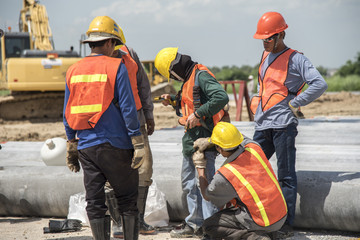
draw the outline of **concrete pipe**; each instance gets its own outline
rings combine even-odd
[[[9,216],[33,216],[56,217],[66,217],[68,213],[69,201],[70,196],[76,193],[84,192],[82,174],[75,174],[70,172],[67,167],[28,167],[4,167],[0,172],[0,215]]]

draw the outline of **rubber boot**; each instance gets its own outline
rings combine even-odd
[[[110,216],[107,216],[104,218],[90,220],[90,225],[92,233],[94,240],[110,240]]]
[[[149,225],[145,222],[144,217],[146,202],[149,187],[138,186],[138,197],[137,204],[139,212],[139,232],[142,234],[151,234],[155,232],[155,231],[154,227]]]
[[[129,216],[121,215],[121,219],[123,228],[124,238],[126,240],[138,240],[139,234],[139,225],[138,216],[136,215]]]

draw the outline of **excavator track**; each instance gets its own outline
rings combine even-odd
[[[51,92],[49,93],[38,93],[28,94],[30,93],[23,94],[19,94],[2,97],[0,97],[0,119],[7,120],[17,120],[40,119],[58,119],[62,118],[63,107],[64,101],[64,92]]]

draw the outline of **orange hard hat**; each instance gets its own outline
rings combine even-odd
[[[277,33],[279,33],[283,31],[288,28],[288,26],[285,21],[285,20],[281,14],[277,12],[268,12],[264,14],[263,14],[259,21],[258,22],[257,26],[257,30],[253,37],[256,39],[265,39]]]

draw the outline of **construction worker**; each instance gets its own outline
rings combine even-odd
[[[319,72],[303,54],[286,46],[284,42],[285,35],[285,31],[288,27],[282,15],[276,12],[267,12],[258,20],[257,30],[253,38],[262,40],[265,51],[264,50],[258,72],[259,79],[258,84],[258,95],[253,97],[251,101],[251,110],[255,116],[255,131],[253,139],[261,145],[268,159],[275,153],[277,158],[278,175],[278,179],[288,206],[288,216],[283,229],[286,232],[291,232],[294,221],[297,193],[297,178],[295,170],[295,160],[296,156],[295,139],[297,132],[298,118],[304,118],[299,109],[300,106],[304,106],[310,103],[323,94],[327,88],[327,84]],[[302,87],[308,83],[308,88],[301,93]]]
[[[144,138],[145,154],[143,163],[139,169],[139,181],[137,205],[139,210],[139,232],[142,234],[151,234],[155,232],[154,227],[149,225],[145,222],[144,217],[147,196],[149,187],[152,183],[152,179],[151,179],[153,171],[152,167],[153,163],[152,155],[149,143],[148,136],[153,134],[155,126],[153,114],[153,103],[151,97],[151,89],[149,80],[136,52],[131,48],[125,45],[119,45],[115,47],[112,57],[121,58],[128,71],[130,81],[140,123],[140,131]],[[110,211],[110,214],[114,220],[112,229],[114,238],[123,238],[123,233],[118,215],[113,209],[116,209],[116,201],[107,201]],[[111,199],[113,196],[113,190],[110,188],[106,190],[107,195],[107,199]],[[109,206],[110,205],[114,205],[115,202],[115,206]]]
[[[99,240],[110,239],[110,217],[105,215],[106,211],[104,186],[106,181],[110,183],[114,190],[118,205],[118,210],[122,220],[125,239],[138,239],[138,210],[137,205],[139,174],[138,169],[141,165],[145,154],[143,137],[140,132],[140,126],[137,116],[137,111],[127,71],[121,59],[111,58],[115,45],[119,45],[125,42],[121,28],[109,16],[98,16],[93,19],[87,32],[88,38],[82,42],[88,43],[91,49],[91,54],[73,65],[68,70],[66,76],[66,84],[64,108],[64,122],[68,143],[67,165],[71,171],[78,172],[80,168],[79,161],[84,172],[84,181],[87,205],[86,209],[94,239]]]
[[[223,157],[227,158],[219,169],[211,181],[205,176],[206,164],[206,158],[194,158],[194,164],[197,169],[201,193],[205,199],[212,202],[219,208],[225,207],[214,215],[204,221],[203,228],[208,239],[255,239],[259,240],[264,239],[271,239],[266,233],[278,231],[286,220],[287,212],[286,203],[280,187],[270,163],[259,145],[250,139],[243,136],[233,124],[225,122],[219,122],[214,128],[213,132],[210,138],[202,138],[195,141],[194,148],[201,152],[205,149],[214,145],[216,149]]]
[[[166,107],[171,102],[176,104],[176,112],[180,116],[179,123],[184,126],[186,130],[182,140],[182,146],[183,160],[181,176],[182,188],[186,196],[189,214],[185,219],[185,223],[181,229],[175,229],[170,232],[170,236],[174,238],[183,238],[192,237],[195,235],[202,235],[201,227],[204,219],[210,217],[213,213],[217,212],[217,208],[209,202],[204,200],[197,185],[196,171],[192,160],[192,156],[194,151],[193,144],[196,139],[211,136],[214,125],[226,115],[223,109],[228,102],[228,97],[222,86],[218,83],[213,74],[205,66],[193,61],[190,56],[178,53],[178,48],[170,48],[163,48],[157,55],[155,59],[155,66],[160,73],[162,75],[168,79],[171,78],[177,81],[183,82],[181,89],[176,96],[164,94],[160,97],[164,98],[163,103]],[[215,172],[215,161],[216,153],[215,149],[210,149],[205,152],[207,160],[206,175],[210,181]],[[180,106],[182,114],[180,114]]]

